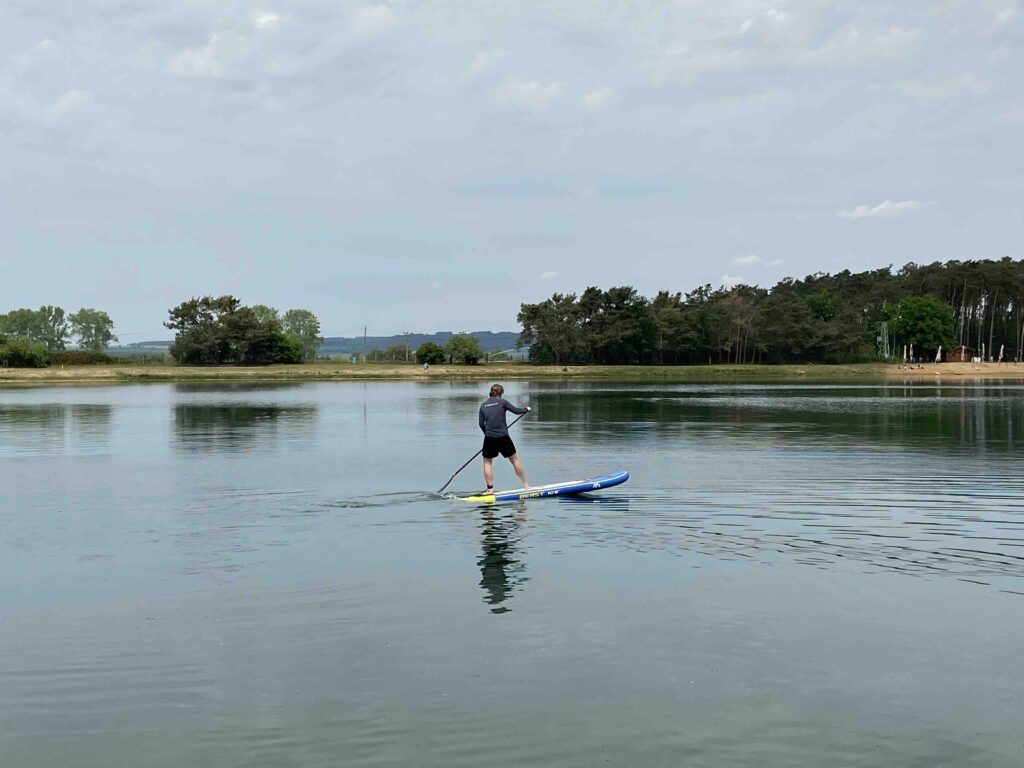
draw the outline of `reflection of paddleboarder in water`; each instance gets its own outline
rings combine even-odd
[[[511,609],[501,604],[510,597],[517,587],[526,580],[524,563],[516,559],[516,544],[521,521],[514,516],[497,517],[491,510],[484,510],[482,514],[481,522],[482,542],[482,554],[478,561],[481,572],[480,586],[485,590],[485,601],[492,606],[491,612],[497,614],[508,612]]]
[[[480,407],[478,423],[480,428],[484,433],[484,439],[482,451],[484,476],[487,487],[485,493],[491,493],[493,489],[493,460],[499,453],[509,460],[524,489],[529,487],[525,471],[518,458],[515,446],[508,432],[505,413],[510,412],[517,415],[525,414],[530,408],[522,408],[514,406],[502,397],[504,390],[501,384],[495,384],[490,388],[489,397]]]

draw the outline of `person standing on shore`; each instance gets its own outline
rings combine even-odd
[[[499,455],[509,460],[524,489],[529,488],[525,471],[517,455],[515,446],[509,435],[505,415],[507,411],[520,416],[530,411],[529,407],[521,408],[513,405],[503,398],[504,388],[499,384],[495,384],[490,387],[489,398],[480,406],[478,424],[484,435],[482,454],[483,458],[483,471],[487,493],[493,492],[493,459]]]

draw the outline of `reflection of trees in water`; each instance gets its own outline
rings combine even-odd
[[[183,394],[214,392],[218,394],[233,393],[244,393],[277,392],[287,390],[297,390],[307,385],[302,382],[257,382],[219,381],[217,382],[175,382],[173,386],[176,393]]]
[[[70,441],[87,448],[107,445],[111,434],[113,407],[105,404],[52,404],[0,406],[0,440],[13,446],[33,450],[60,448],[66,447]]]
[[[318,408],[314,406],[237,405],[224,403],[220,404],[179,404],[174,407],[174,434],[179,447],[189,450],[206,451],[240,450],[291,438],[304,438],[317,418]]]
[[[475,426],[478,407],[487,399],[490,383],[481,382],[475,391],[465,392],[465,384],[461,382],[437,382],[421,384],[415,391],[415,407],[417,412],[431,416],[443,415],[466,420]]]
[[[26,405],[0,406],[0,425],[11,430],[32,429],[30,430],[62,428],[68,406],[61,404],[43,404],[39,405]]]
[[[534,393],[531,400],[535,408],[534,422],[543,426],[545,435],[571,437],[581,434],[614,437],[644,432],[677,435],[681,429],[700,431],[710,429],[726,436],[732,432],[747,442],[763,436],[774,444],[818,442],[825,437],[843,437],[918,447],[983,449],[989,452],[1013,451],[1024,447],[1024,435],[1016,425],[1024,416],[1024,400],[1017,394],[991,387],[939,387],[869,386],[839,389],[779,387],[705,387],[683,388],[639,387],[635,389],[574,390]]]
[[[521,526],[525,519],[515,515],[497,516],[490,510],[484,510],[481,514],[482,556],[477,560],[481,571],[480,586],[484,589],[485,595],[484,600],[492,606],[491,612],[497,614],[509,612],[509,608],[503,604],[528,578],[525,574],[525,564],[517,558],[519,554],[517,547]]]
[[[71,419],[72,428],[76,436],[80,441],[91,444],[106,443],[110,435],[113,416],[113,410],[112,406],[100,404],[81,404],[70,406],[69,410]]]

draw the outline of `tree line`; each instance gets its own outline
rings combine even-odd
[[[0,315],[0,333],[6,337],[21,338],[43,346],[49,353],[64,349],[75,338],[78,348],[101,352],[118,339],[113,333],[113,322],[107,313],[96,309],[84,308],[69,314],[59,306],[45,305],[36,310],[25,308],[16,309]]]
[[[59,306],[45,305],[36,310],[25,308],[15,309],[0,315],[0,365],[27,367],[43,367],[60,355],[74,339],[79,349],[91,354],[78,355],[83,358],[103,357],[103,351],[118,338],[113,333],[113,321],[106,312],[88,307],[69,314]]]
[[[453,334],[446,342],[443,347],[431,342],[426,342],[419,347],[416,354],[418,362],[431,364],[452,363],[475,365],[485,358],[486,354],[477,338],[470,334],[461,334]]]
[[[230,295],[217,297],[206,296],[185,301],[169,310],[169,319],[163,325],[177,333],[169,349],[170,354],[178,363],[199,365],[297,363],[314,359],[323,340],[320,336],[320,324],[315,314],[307,309],[290,309],[282,314],[277,309],[264,305],[243,306],[238,298]]]
[[[410,362],[413,358],[419,365],[453,363],[474,365],[486,358],[487,354],[477,338],[470,334],[453,334],[443,346],[431,341],[423,342],[414,352],[410,346],[405,344],[394,344],[384,348],[372,349],[366,353],[365,358],[367,362]]]
[[[520,343],[531,346],[530,361],[539,363],[670,364],[815,362],[832,363],[865,361],[902,356],[902,346],[914,344],[915,352],[933,356],[941,345],[946,352],[961,345],[993,358],[1002,347],[1007,359],[1024,359],[1024,261],[1005,258],[1000,260],[958,261],[920,265],[912,263],[894,271],[891,267],[863,272],[817,273],[801,279],[786,278],[769,289],[743,284],[715,289],[706,284],[687,293],[664,291],[649,299],[630,286],[587,289],[580,294],[558,294],[537,304],[522,304],[517,318],[522,328]]]

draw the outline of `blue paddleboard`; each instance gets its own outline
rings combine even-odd
[[[552,484],[526,489],[519,489],[461,497],[463,501],[478,502],[484,502],[513,501],[593,492],[616,486],[626,482],[629,478],[629,471],[621,470],[610,474],[584,480],[578,480]]]

